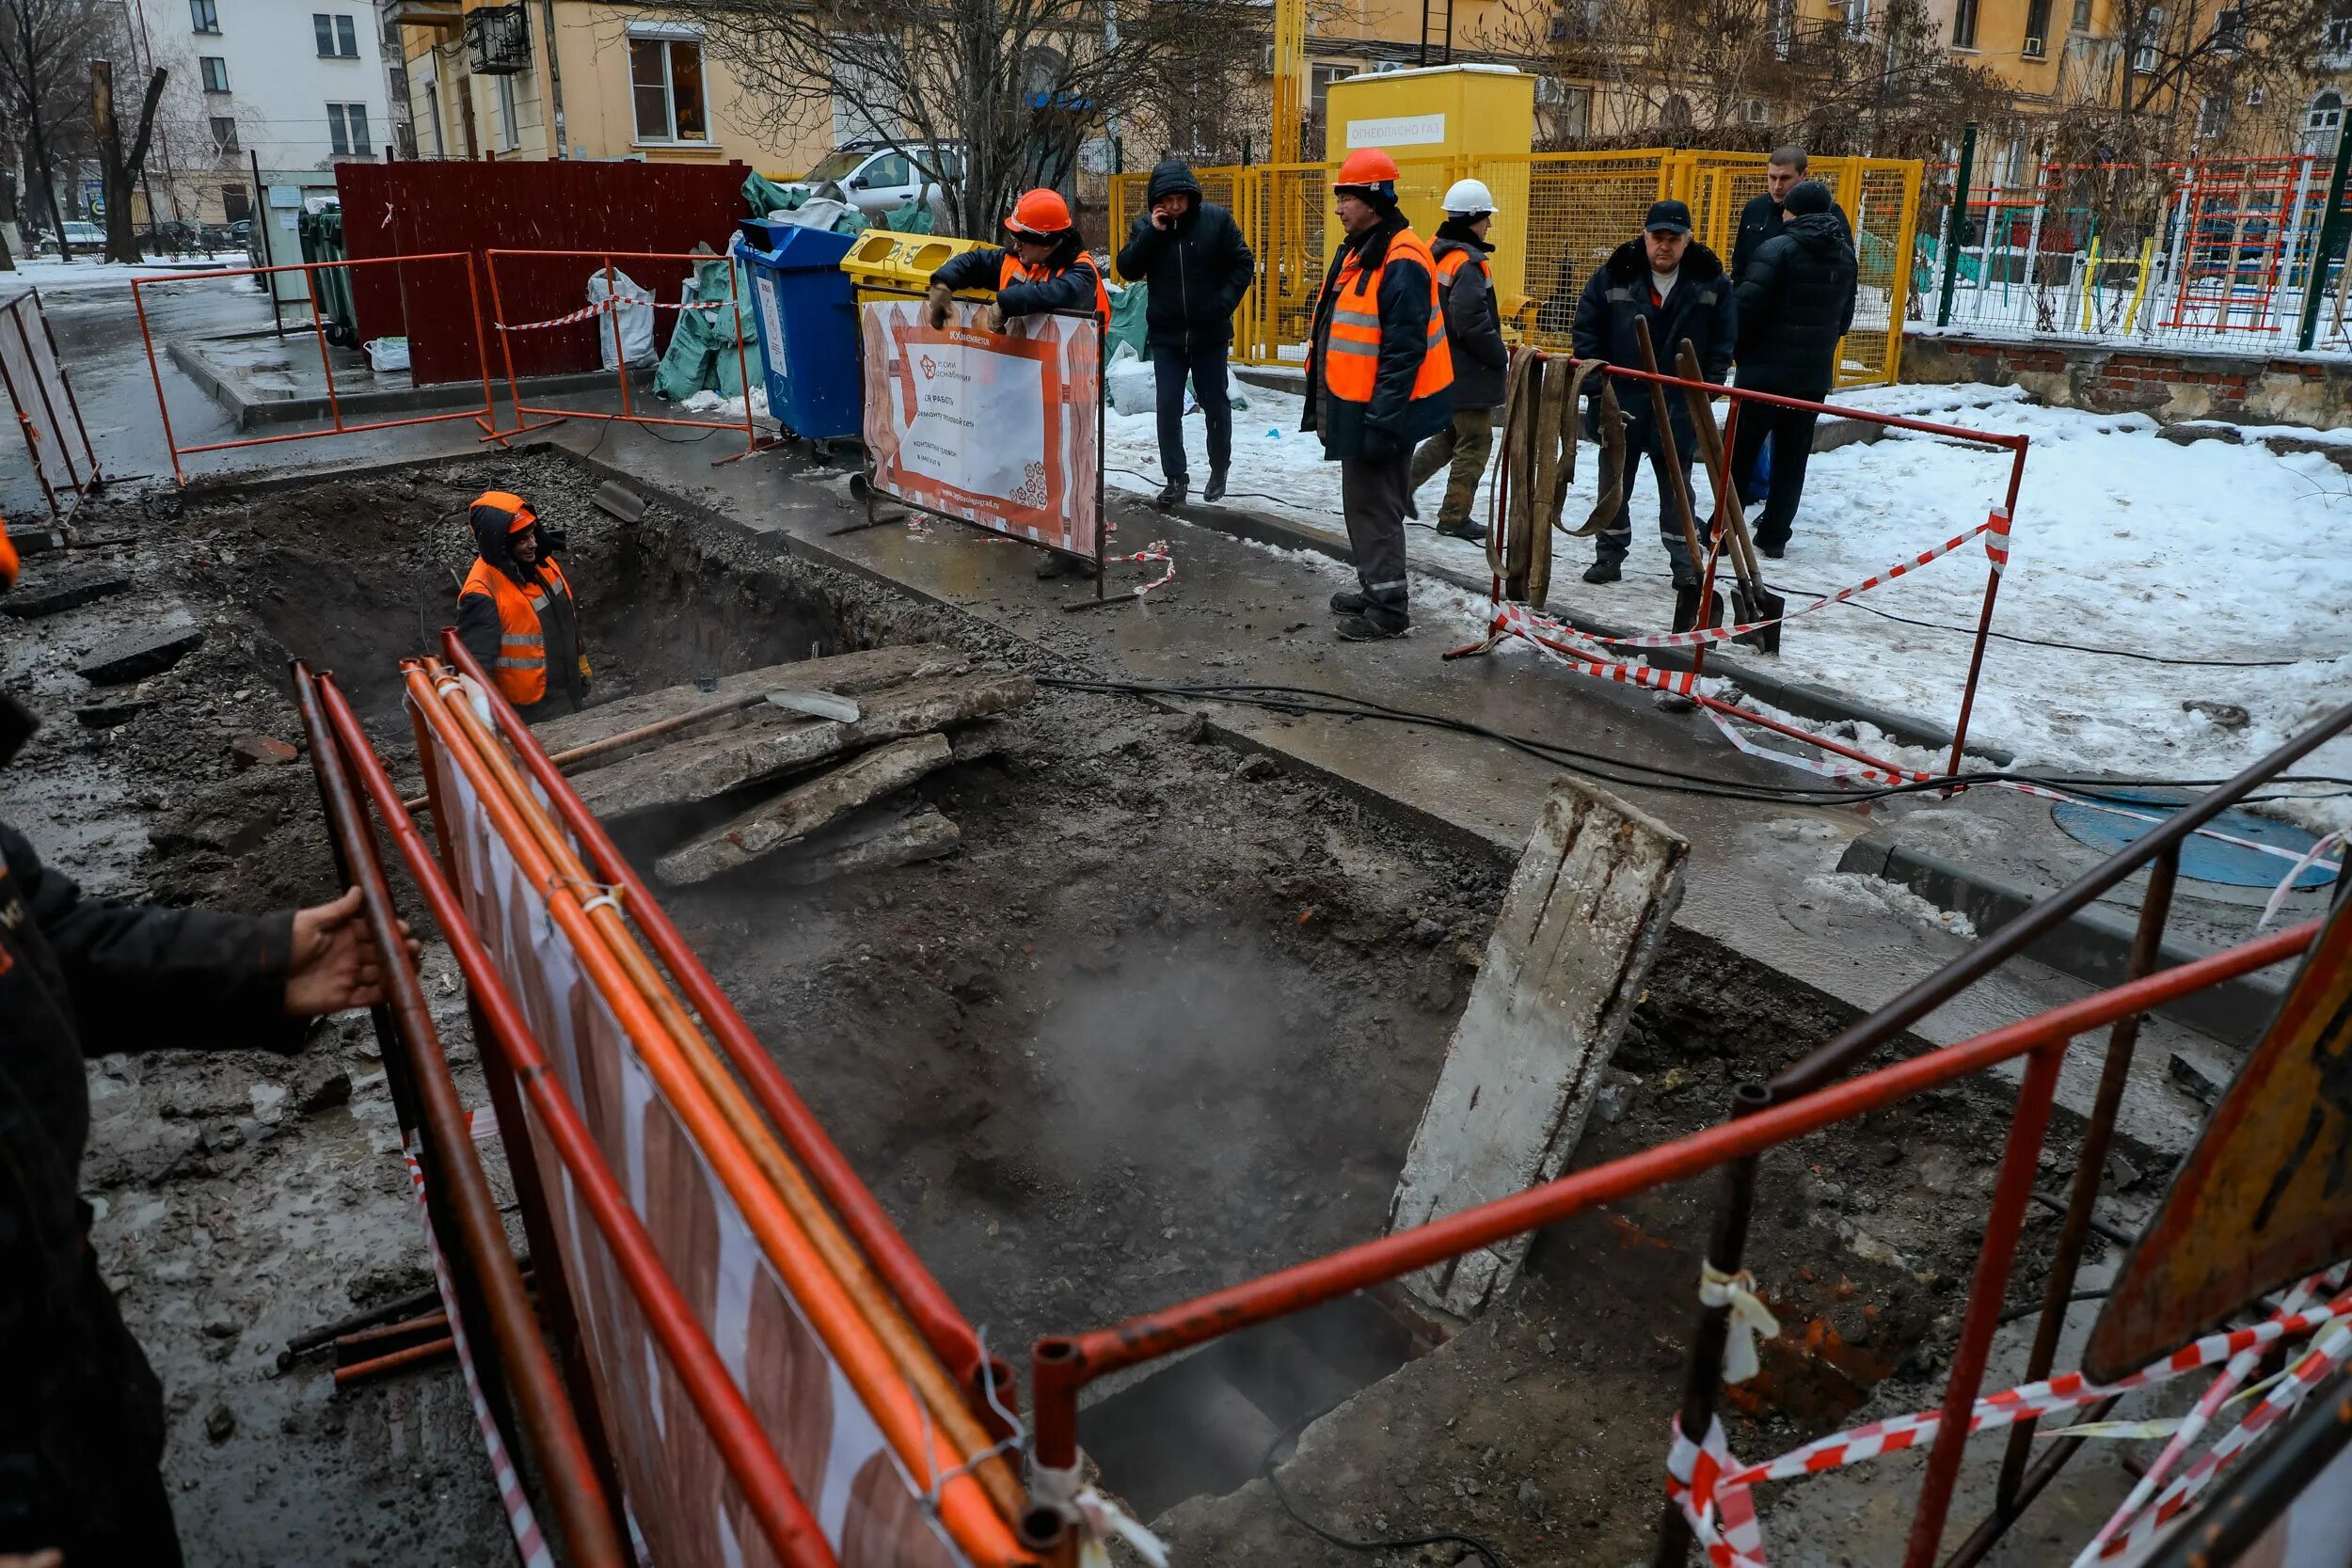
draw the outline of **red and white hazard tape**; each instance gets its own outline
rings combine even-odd
[[[1163,562],[1167,568],[1159,578],[1126,591],[1131,595],[1138,598],[1173,580],[1176,575],[1176,564],[1168,542],[1155,539],[1145,549],[1126,555],[1105,557],[1105,562]]]
[[[1702,684],[1695,673],[1661,671],[1592,656],[1601,651],[1592,646],[1593,639],[1573,627],[1535,612],[1524,605],[1510,601],[1495,602],[1489,628],[1490,641],[1506,636],[1520,636],[1558,663],[1595,678],[1650,688],[1684,696],[1691,696]]]
[[[1986,522],[1905,562],[1899,562],[1860,582],[1772,619],[1698,628],[1683,632],[1625,637],[1591,636],[1590,641],[1619,647],[1652,648],[1685,646],[1733,640],[1763,628],[1790,621],[1848,600],[1936,561],[1981,536],[1995,574],[2004,570],[2008,561],[2010,515],[2007,508],[1994,508]]]
[[[432,1226],[416,1137],[412,1132],[404,1143],[403,1152],[424,1232],[430,1263],[466,1387],[524,1568],[555,1568],[553,1556],[484,1395],[452,1281]],[[478,1141],[496,1134],[495,1116],[487,1108],[469,1115],[469,1132]]]
[[[715,311],[725,307],[729,301],[699,303],[673,303],[646,300],[627,300],[608,297],[559,317],[524,324],[492,323],[501,332],[522,332],[576,324],[613,310],[625,304],[648,306],[656,309]]]
[[[2352,1360],[2352,1291],[2315,1307],[2290,1304],[2254,1326],[2208,1336],[2114,1384],[2099,1385],[2077,1371],[1978,1399],[1967,1429],[1971,1433],[2050,1416],[2215,1366],[2291,1338],[2316,1335],[2311,1348],[2253,1412],[2190,1471],[2172,1483],[2149,1515],[2148,1535],[2178,1515],[2200,1488],[2338,1367]],[[1674,1421],[1667,1489],[1715,1568],[1767,1568],[1751,1491],[1758,1481],[1799,1478],[1902,1450],[1934,1437],[1941,1412],[1930,1411],[1891,1418],[1816,1440],[1770,1461],[1741,1465],[1730,1453],[1720,1421],[1712,1423],[1701,1442],[1692,1443]]]
[[[1922,770],[1878,767],[1851,762],[1829,762],[1806,758],[1756,744],[1743,737],[1725,716],[1710,707],[1707,714],[1734,748],[1748,755],[1772,761],[1831,780],[1858,780],[1877,785],[1931,782],[1933,776]]]

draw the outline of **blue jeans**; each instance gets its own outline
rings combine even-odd
[[[1228,380],[1227,345],[1217,343],[1173,346],[1154,342],[1150,349],[1156,380],[1157,432],[1163,477],[1173,483],[1189,483],[1182,424],[1188,376],[1204,416],[1211,470],[1222,472],[1231,464],[1232,420]]]

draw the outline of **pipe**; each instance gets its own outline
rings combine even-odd
[[[642,933],[763,1110],[940,1356],[982,1408],[977,1337],[860,1178],[598,821],[563,781],[553,763],[455,634],[443,630],[444,655],[485,694],[495,721],[601,879],[622,887]]]
[[[788,1568],[839,1568],[824,1536],[675,1282],[668,1277],[652,1242],[538,1045],[485,946],[468,922],[460,899],[400,804],[397,791],[342,691],[326,676],[317,688],[326,715],[433,913],[491,1028],[489,1043],[506,1056],[551,1148],[556,1151],[628,1287],[771,1546]]]
[[[1078,1335],[1041,1338],[1032,1346],[1035,1458],[1040,1465],[1065,1469],[1075,1460],[1076,1392],[1093,1378],[1328,1301],[1669,1182],[1680,1180],[2044,1047],[2060,1047],[2074,1036],[2295,957],[2312,944],[2320,924],[2314,920],[1842,1082],[1627,1157],[1117,1324]]]
[[[394,1351],[373,1359],[336,1368],[333,1373],[333,1380],[338,1388],[439,1359],[454,1351],[454,1338],[445,1335],[429,1341]],[[566,1542],[576,1550],[581,1549],[578,1542],[567,1533]],[[552,1478],[545,1478],[553,1487]]]
[[[2176,812],[2063,889],[2046,898],[1865,1020],[1860,1021],[1775,1077],[1772,1084],[1777,1097],[1809,1094],[1838,1077],[1851,1066],[2005,962],[2160,854],[2177,847],[2195,831],[2296,761],[2352,725],[2352,705],[2347,705],[2249,766],[2231,780]]]
[[[480,1343],[501,1378],[573,1560],[622,1568],[625,1559],[589,1458],[507,1243],[505,1230],[394,908],[392,895],[338,743],[321,711],[319,684],[305,661],[294,662],[295,690],[331,830],[361,895],[386,993],[385,1005],[407,1061],[421,1151],[431,1169],[430,1206],[449,1220],[458,1246],[447,1255],[455,1277],[469,1277],[485,1311],[488,1338]],[[407,1364],[422,1357],[413,1350],[394,1354]]]

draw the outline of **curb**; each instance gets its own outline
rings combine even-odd
[[[1760,700],[1791,714],[1825,722],[1848,721],[1868,723],[1902,744],[1947,752],[1952,743],[1952,729],[1926,718],[1878,706],[1840,692],[1756,670],[1717,653],[1710,658],[1710,670]],[[1352,565],[1353,556],[1344,536],[1306,524],[1243,508],[1189,504],[1171,514],[1194,524],[1273,547],[1311,551]],[[1415,562],[1411,569],[1477,596],[1490,593],[1492,581],[1452,568]],[[1633,627],[1562,611],[1548,611],[1580,631],[1603,638],[1640,635]],[[1691,654],[1679,649],[1645,650],[1652,666],[1678,671],[1692,668]],[[2014,754],[1998,748],[1971,744],[1965,753],[2004,768],[2013,764]]]
[[[1938,907],[1968,916],[1983,938],[2013,920],[2047,895],[1904,846],[1884,833],[1870,833],[1849,844],[1837,865],[1838,872],[1872,875],[1909,889]],[[2094,902],[2025,950],[2026,956],[2095,987],[2109,988],[2126,982],[2137,922]],[[2262,1037],[2283,991],[2248,977],[2225,983],[2154,1009],[2210,1037],[2241,1049],[2250,1049]],[[2217,950],[2168,936],[2161,947],[2158,966],[2168,968],[2211,956]]]
[[[329,420],[338,412],[368,417],[475,409],[474,398],[482,395],[479,380],[441,383],[426,387],[339,393],[332,404],[325,397],[253,398],[217,370],[199,347],[176,341],[167,344],[167,353],[176,367],[233,415],[240,431],[248,432],[275,425]],[[598,371],[530,378],[519,383],[523,395],[536,401],[601,389],[613,384],[610,372]],[[631,370],[631,388],[650,386],[656,366]],[[492,383],[493,404],[501,391],[496,379]]]

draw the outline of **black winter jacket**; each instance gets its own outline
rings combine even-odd
[[[1254,259],[1236,223],[1225,208],[1204,202],[1197,178],[1181,159],[1169,158],[1156,166],[1146,188],[1146,210],[1132,222],[1128,239],[1116,257],[1116,272],[1123,281],[1147,283],[1146,320],[1151,343],[1192,351],[1220,347],[1232,341],[1232,317],[1254,278]],[[1189,194],[1189,210],[1168,230],[1154,228],[1149,207],[1169,194]]]
[[[997,303],[1009,317],[1059,309],[1093,313],[1099,309],[1098,288],[1102,279],[1092,257],[1084,250],[1082,236],[1074,230],[1068,232],[1044,263],[1054,275],[1042,281],[997,287],[1007,251],[1000,247],[979,246],[953,257],[931,275],[930,282],[954,290],[977,289],[996,292]]]
[[[1638,238],[1622,244],[1588,280],[1578,306],[1572,332],[1574,354],[1581,358],[1604,358],[1613,365],[1638,370],[1644,366],[1634,322],[1645,318],[1660,371],[1673,375],[1681,341],[1691,340],[1707,380],[1721,382],[1728,370],[1737,336],[1737,310],[1732,287],[1713,251],[1694,241],[1686,247],[1678,269],[1677,283],[1661,309],[1650,303],[1651,276],[1645,242]],[[1650,384],[1625,380],[1615,388],[1621,407],[1639,424],[1654,419]],[[1666,388],[1669,416],[1682,456],[1693,455],[1688,403],[1678,388]],[[1599,382],[1588,384],[1597,397]]]
[[[1441,233],[1432,244],[1432,254],[1441,264],[1450,251],[1467,251],[1470,257],[1457,270],[1451,287],[1441,283],[1440,290],[1454,375],[1454,405],[1457,408],[1493,408],[1504,402],[1508,349],[1502,337],[1493,287],[1482,261],[1491,248],[1473,239],[1456,239]]]
[[[97,1271],[86,1238],[92,1213],[80,1196],[80,1169],[90,1117],[84,1057],[162,1047],[295,1049],[305,1026],[282,1012],[292,949],[292,912],[262,917],[129,906],[84,897],[70,878],[45,867],[24,836],[0,824],[0,1554],[61,1546],[70,1563],[178,1561],[168,1525],[140,1501],[152,1494],[166,1430],[160,1386]],[[13,752],[33,726],[24,710],[0,698],[0,761]]]
[[[1747,274],[1735,289],[1740,337],[1738,352],[1738,383],[1742,388],[1819,401],[1833,386],[1836,343],[1851,328],[1856,299],[1856,258],[1841,226],[1833,214],[1817,213],[1787,220],[1782,232],[1759,246]]]
[[[1301,430],[1320,430],[1327,460],[1391,460],[1450,423],[1453,404],[1451,388],[1416,400],[1410,392],[1428,350],[1432,278],[1418,260],[1387,260],[1391,239],[1408,226],[1401,214],[1385,220],[1348,241],[1334,256],[1313,314]],[[1342,270],[1352,253],[1361,251],[1363,268],[1381,273],[1375,295],[1381,331],[1373,400],[1367,404],[1322,397],[1323,362]]]
[[[547,607],[542,613],[542,631],[548,658],[548,694],[525,717],[578,710],[586,698],[590,683],[580,673],[580,657],[585,650],[580,634],[575,603],[536,564],[528,570],[513,560],[506,545],[510,515],[492,507],[476,508],[469,517],[479,554],[491,567],[526,588],[535,583],[546,592]],[[485,594],[460,594],[456,626],[462,642],[485,672],[495,670],[503,630],[495,602]],[[552,560],[550,540],[543,524],[540,541],[542,562]]]
[[[1756,250],[1783,229],[1783,208],[1767,191],[1751,198],[1743,207],[1730,265],[1730,276],[1735,286],[1744,280]],[[1841,208],[1833,203],[1831,213],[1851,242],[1851,223]]]

